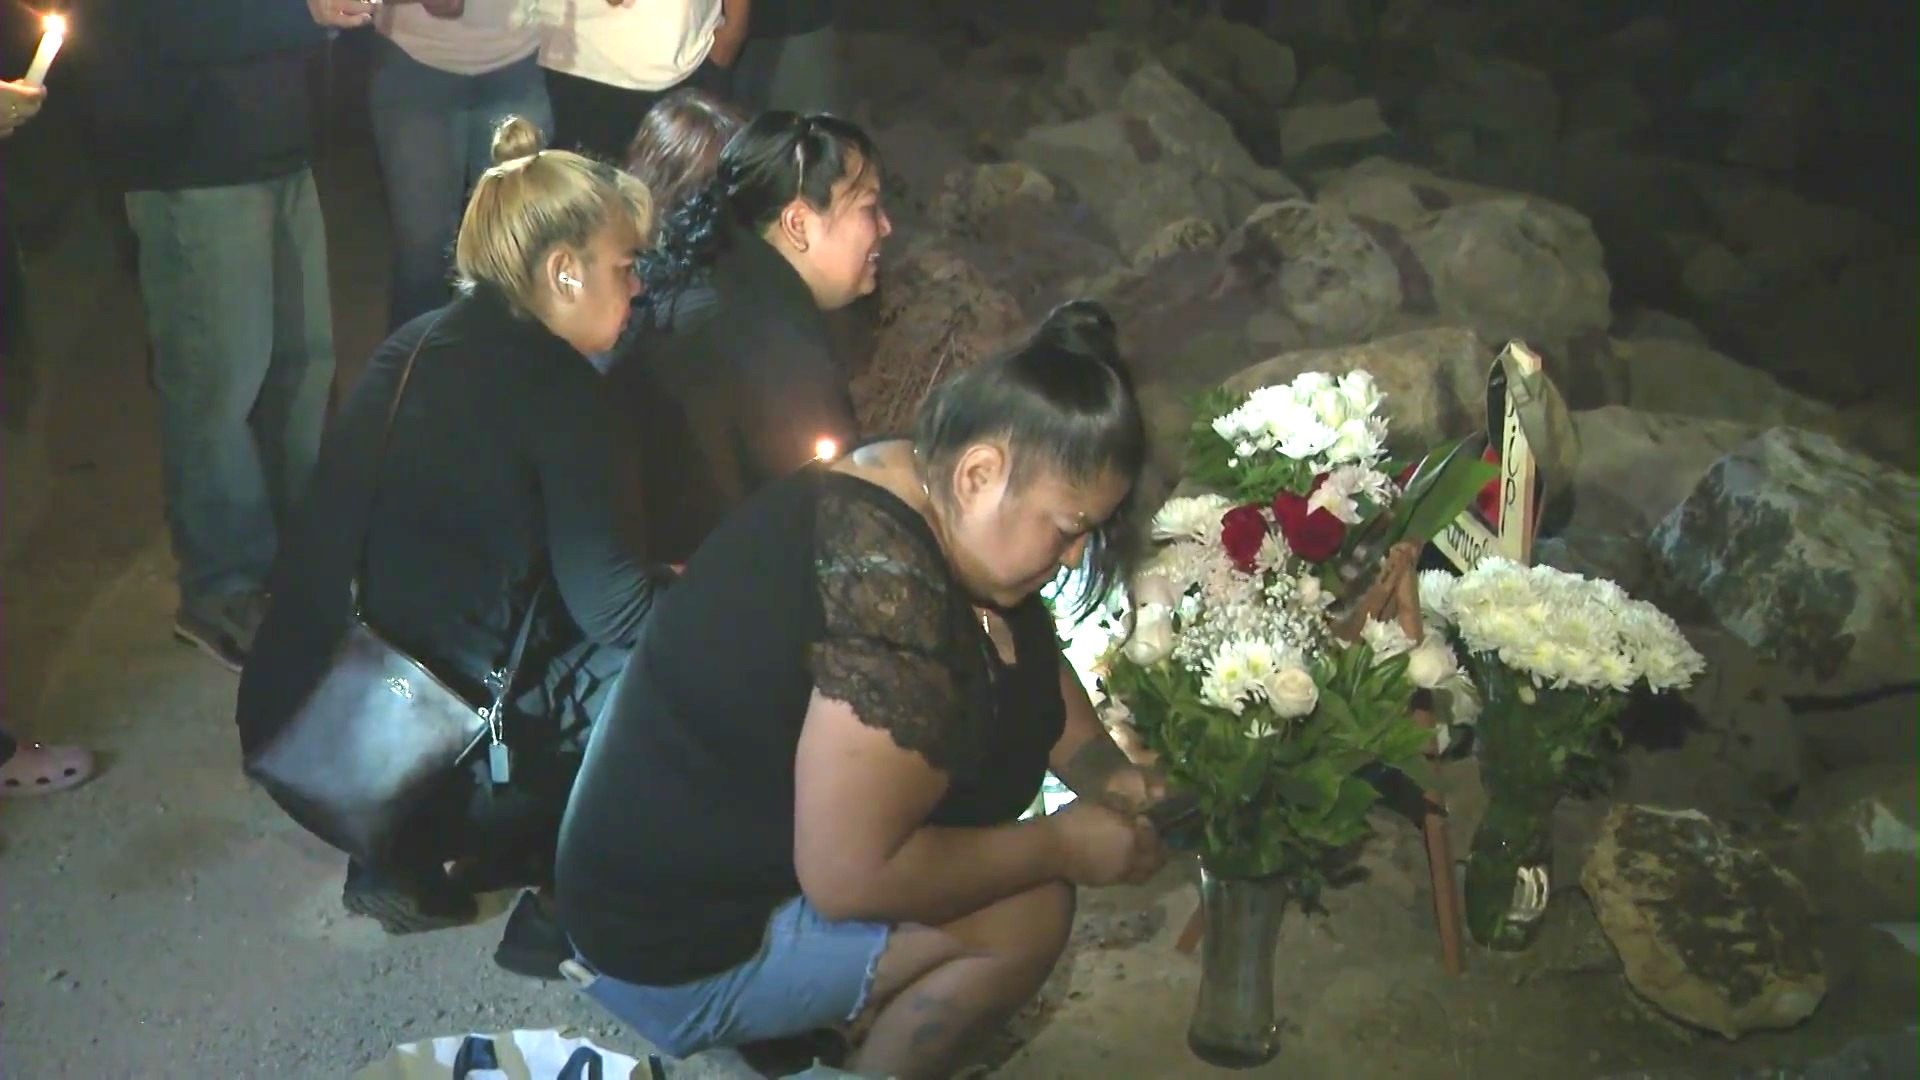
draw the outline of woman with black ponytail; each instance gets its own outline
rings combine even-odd
[[[563,822],[556,882],[561,920],[578,955],[561,969],[589,997],[673,1056],[837,1029],[853,1045],[847,1068],[861,1076],[944,1077],[1039,990],[1068,940],[1077,888],[1146,880],[1165,856],[1142,811],[1164,792],[1159,779],[1131,765],[1104,728],[1061,650],[1041,589],[1069,569],[1083,611],[1092,611],[1127,574],[1137,485],[1147,456],[1145,427],[1106,312],[1091,302],[1060,307],[1028,341],[933,388],[908,438],[878,441],[779,479],[739,506],[702,545],[649,625],[597,727]],[[1052,816],[1020,820],[1050,769],[1082,797]]]
[[[845,307],[876,289],[879,252],[892,227],[881,204],[881,164],[875,144],[857,126],[832,116],[771,112],[760,116],[728,140],[711,185],[681,203],[663,222],[659,243],[640,263],[644,289],[626,342],[612,361],[611,378],[645,438],[650,551],[675,562],[687,557],[727,510],[753,491],[820,454],[824,440],[843,450],[858,437],[844,372],[834,359],[823,313]]]

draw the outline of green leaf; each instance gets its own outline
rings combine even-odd
[[[1407,490],[1395,508],[1388,534],[1388,545],[1406,540],[1428,543],[1473,503],[1480,490],[1499,475],[1498,467],[1468,452],[1468,440],[1462,439],[1436,449],[1428,455],[1408,485]]]

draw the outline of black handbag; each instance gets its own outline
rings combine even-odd
[[[414,815],[438,795],[468,783],[466,768],[484,743],[488,748],[488,768],[495,786],[509,782],[511,761],[503,722],[546,585],[536,591],[522,621],[505,667],[493,673],[491,703],[474,703],[368,623],[361,596],[378,474],[415,361],[437,322],[422,337],[402,370],[370,472],[366,525],[352,587],[353,607],[348,629],[333,650],[325,674],[276,733],[247,756],[243,768],[297,824],[356,860],[375,867],[389,862]]]

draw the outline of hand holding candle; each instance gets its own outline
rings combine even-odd
[[[35,87],[43,86],[47,72],[64,41],[67,31],[67,24],[63,15],[49,14],[43,17],[43,36],[22,82]]]

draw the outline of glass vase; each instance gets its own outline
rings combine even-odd
[[[1550,894],[1552,857],[1551,822],[1563,790],[1559,785],[1488,769],[1483,762],[1482,777],[1490,801],[1473,837],[1465,884],[1466,919],[1473,940],[1497,951],[1520,951],[1532,944],[1541,926]]]
[[[1189,1048],[1201,1060],[1225,1068],[1248,1068],[1267,1063],[1279,1053],[1279,1035],[1274,1002],[1274,968],[1280,923],[1289,892],[1283,879],[1220,876],[1201,866],[1200,894],[1205,921],[1200,988],[1188,1033]]]
[[[1477,665],[1476,680],[1487,696],[1476,731],[1483,787],[1488,797],[1487,807],[1472,839],[1464,889],[1467,927],[1474,941],[1497,951],[1520,951],[1532,944],[1542,924],[1550,893],[1552,858],[1551,827],[1554,811],[1567,788],[1564,750],[1556,753],[1555,738],[1568,707],[1578,709],[1582,702],[1555,691],[1538,689],[1497,662]]]

